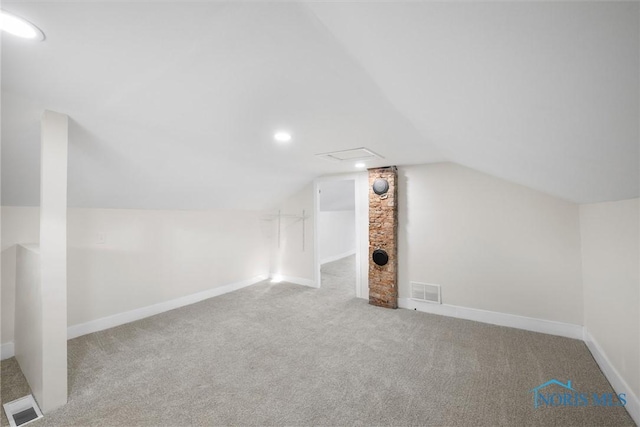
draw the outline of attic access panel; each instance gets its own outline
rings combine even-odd
[[[380,159],[384,158],[380,155],[367,148],[362,147],[358,148],[324,153],[316,154],[317,157],[336,162],[349,161],[362,161],[376,159]]]

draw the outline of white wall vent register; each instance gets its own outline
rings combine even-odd
[[[29,395],[4,404],[4,409],[8,420],[11,427],[20,427],[30,423],[31,422],[43,417],[43,415],[40,410],[32,395]]]
[[[441,304],[441,285],[430,284],[415,282],[410,282],[411,288],[411,298],[414,300],[429,302],[439,304]]]

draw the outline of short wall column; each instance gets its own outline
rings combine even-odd
[[[67,402],[67,243],[67,163],[68,141],[68,116],[45,110],[42,120],[41,153],[40,224],[40,263],[42,298],[43,376],[43,393],[38,402],[43,412],[47,412],[63,405]]]

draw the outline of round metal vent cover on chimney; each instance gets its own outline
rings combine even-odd
[[[373,190],[376,194],[380,195],[384,194],[388,191],[389,187],[388,181],[386,179],[382,178],[376,178],[373,184]]]
[[[383,266],[387,264],[389,258],[387,252],[381,249],[377,249],[373,251],[372,258],[375,264],[379,266]]]

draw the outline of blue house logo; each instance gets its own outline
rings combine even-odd
[[[571,391],[575,392],[575,390],[572,386],[571,380],[568,380],[566,384],[563,383],[555,379],[552,379],[548,381],[529,391],[534,393],[534,408],[538,408],[540,403],[538,398],[541,398],[548,406],[549,402],[545,398],[540,392],[540,390],[545,388],[553,384],[559,385],[559,386]]]
[[[626,393],[617,394],[611,393],[579,393],[573,387],[571,379],[564,383],[556,379],[552,379],[528,391],[534,394],[534,407],[538,408],[542,406],[553,407],[580,406],[626,406]],[[562,388],[561,392],[542,391],[552,385],[558,386],[553,389]]]

